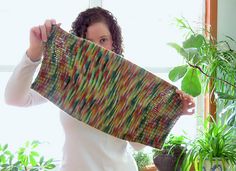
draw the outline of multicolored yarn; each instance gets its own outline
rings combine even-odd
[[[161,148],[167,135],[179,117],[182,109],[182,103],[178,94],[176,94],[176,87],[172,85],[151,73],[127,60],[121,56],[103,48],[85,39],[80,38],[73,35],[54,25],[45,46],[44,56],[40,70],[37,77],[31,87],[33,89],[49,100],[71,116],[99,130],[116,137],[133,142],[137,142],[157,148]]]

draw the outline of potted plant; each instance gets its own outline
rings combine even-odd
[[[223,171],[232,171],[236,163],[236,140],[233,128],[221,122],[220,120],[216,122],[213,118],[208,117],[204,122],[203,129],[200,129],[200,132],[196,139],[195,139],[189,144],[189,148],[185,156],[182,166],[182,170],[188,171],[193,164],[196,171],[201,170],[209,171],[212,170],[219,169]]]
[[[216,105],[217,120],[208,118],[200,135],[193,142],[189,148],[183,165],[185,166],[183,170],[185,171],[189,170],[190,166],[194,164],[197,170],[202,170],[204,166],[205,161],[210,161],[211,166],[214,162],[218,163],[234,165],[236,161],[234,148],[236,143],[235,139],[236,111],[236,52],[231,48],[230,44],[236,42],[235,40],[227,36],[225,41],[218,41],[213,38],[210,33],[203,29],[196,31],[191,27],[185,19],[177,19],[177,22],[181,29],[186,30],[185,39],[181,45],[174,43],[169,43],[169,45],[175,49],[184,59],[185,63],[184,65],[174,67],[169,73],[169,79],[175,82],[176,81],[181,80],[181,89],[185,92],[195,97],[200,96],[198,95],[209,93]]]
[[[133,156],[137,164],[138,168],[139,171],[155,171],[157,170],[155,166],[152,164],[149,154],[144,152],[145,151],[137,151],[139,152],[135,152],[134,151]]]
[[[40,170],[47,171],[53,169],[56,167],[54,163],[53,159],[51,159],[45,160],[44,156],[41,156],[36,150],[36,149],[40,143],[38,142],[40,141],[33,141],[31,142],[27,141],[24,145],[17,150],[17,152],[11,152],[8,147],[8,144],[2,145],[0,145],[0,170],[3,171],[42,171]]]
[[[191,27],[185,19],[177,19],[177,22],[180,28],[184,30],[186,34],[185,39],[181,45],[174,43],[169,43],[169,45],[175,49],[183,58],[186,64],[174,67],[169,73],[169,79],[175,82],[176,81],[181,80],[181,89],[185,92],[195,97],[201,94],[209,93],[214,94],[216,98],[217,112],[220,116],[224,116],[224,118],[229,118],[232,114],[236,115],[236,52],[231,48],[230,44],[234,43],[235,45],[236,41],[227,35],[225,41],[216,41],[209,32],[206,37],[206,31],[203,29],[197,32]],[[211,82],[211,86],[209,86],[209,82]]]
[[[167,138],[162,148],[163,149],[153,149],[154,155],[153,154],[153,159],[154,163],[159,171],[179,171],[186,152],[187,138],[184,136],[183,135],[177,136],[170,134]]]

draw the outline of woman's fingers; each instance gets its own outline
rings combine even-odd
[[[52,25],[56,24],[56,20],[52,19],[48,20],[50,19],[46,20],[45,19],[44,25],[41,25],[39,26],[40,30],[41,40],[45,42],[47,41],[47,39],[52,27]]]
[[[46,19],[43,25],[36,26],[32,28],[31,27],[30,34],[30,45],[27,51],[27,55],[29,56],[32,61],[37,61],[41,58],[43,50],[43,42],[46,42],[48,38],[48,36],[51,30],[53,24],[57,24],[59,27],[60,25],[56,23],[56,20],[52,19],[48,19],[47,21]]]
[[[52,27],[52,23],[51,20],[46,20],[44,24],[46,29],[46,32],[47,36],[48,36],[50,32]]]
[[[44,24],[46,28],[46,30],[47,36],[48,36],[51,30],[52,26],[52,25],[56,25],[56,20],[54,19],[50,19],[52,20],[46,20]]]
[[[39,25],[41,38],[42,41],[45,42],[47,41],[47,34],[45,25]]]
[[[190,115],[195,113],[195,107],[194,109],[195,105],[196,104],[192,103],[183,102],[184,106],[183,104],[183,115]]]
[[[194,108],[195,107],[195,103],[191,102],[187,105],[191,108]]]
[[[184,93],[184,92],[180,90],[176,90],[176,93],[178,93],[180,97],[180,98],[183,102],[183,114],[185,114],[190,115],[195,113],[195,104],[194,99],[193,97],[189,95]]]
[[[36,26],[32,28],[30,32],[31,32],[35,35],[33,36],[36,36],[37,39],[41,40],[41,35],[40,28],[37,26]]]
[[[188,115],[191,115],[195,113],[195,110],[193,109],[189,110],[185,113]]]

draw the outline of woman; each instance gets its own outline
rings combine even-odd
[[[73,118],[62,111],[60,111],[61,122],[65,133],[65,141],[63,151],[63,157],[61,169],[63,171],[132,171],[138,171],[137,166],[131,154],[127,150],[128,142],[106,134],[91,127]],[[47,42],[47,37],[53,24],[57,24],[55,20],[46,20],[44,24],[34,27],[30,31],[30,44],[23,58],[14,71],[7,85],[5,93],[6,101],[8,104],[18,106],[30,106],[43,103],[47,101],[31,89],[30,88],[35,70],[41,61],[43,48],[43,42]],[[108,11],[99,7],[88,9],[78,15],[76,19],[72,24],[72,28],[71,33],[77,36],[85,38],[98,44],[121,55],[123,52],[121,31],[114,16]],[[186,110],[192,107],[194,104],[191,98],[180,92],[185,102],[183,112],[190,114],[192,113]],[[131,144],[135,147],[142,147],[144,146],[134,143]]]

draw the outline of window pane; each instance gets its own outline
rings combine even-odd
[[[44,23],[45,19],[49,19],[53,18],[62,23],[61,27],[69,31],[72,23],[77,16],[79,12],[89,7],[89,0],[68,0],[64,1],[50,0],[42,0],[38,1],[26,0],[16,1],[11,0],[7,1],[2,1],[0,7],[0,12],[1,30],[0,35],[1,39],[0,44],[1,50],[0,61],[0,65],[15,65],[19,60],[19,59],[28,47],[29,43],[29,32],[31,27],[39,25]]]
[[[168,1],[158,0],[136,1],[118,0],[120,1],[103,0],[103,6],[112,12],[117,18],[118,22],[122,28],[124,40],[125,52],[125,57],[136,63],[141,66],[148,67],[169,67],[178,64],[182,64],[182,59],[171,47],[167,46],[167,43],[172,42],[178,42],[182,40],[182,36],[174,23],[174,18],[183,16],[190,21],[197,22],[201,24],[202,14],[202,0],[190,0]]]
[[[62,146],[64,142],[64,135],[63,130],[60,123],[59,116],[59,110],[55,106],[50,103],[46,103],[38,106],[26,108],[16,107],[10,106],[5,104],[4,97],[4,90],[8,79],[11,73],[4,72],[0,72],[0,133],[1,137],[0,144],[5,144],[5,143],[9,144],[10,148],[14,150],[20,146],[28,140],[32,141],[33,140],[38,140],[43,143],[40,147],[40,153],[45,156],[53,157],[56,159],[61,159],[62,151]]]

